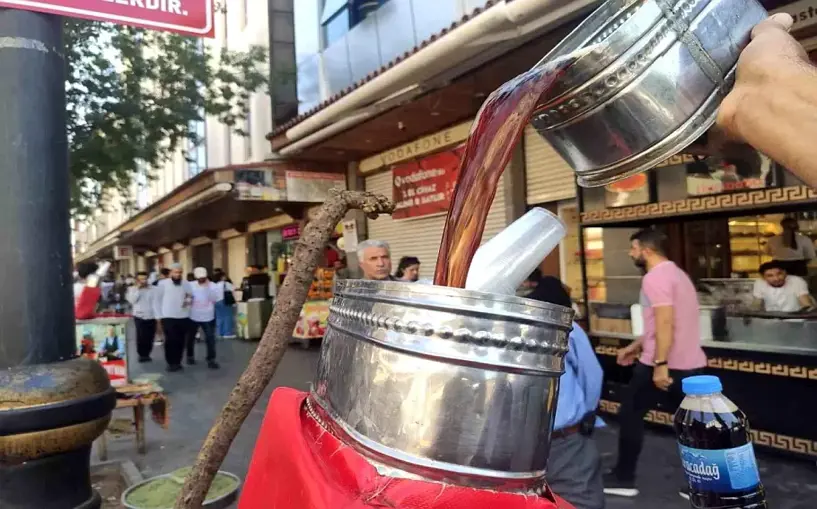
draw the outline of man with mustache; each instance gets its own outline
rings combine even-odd
[[[183,272],[181,264],[175,263],[170,266],[170,273],[169,277],[158,282],[155,297],[157,304],[157,309],[161,314],[162,327],[165,335],[165,357],[167,364],[167,371],[176,372],[183,369],[181,363],[185,345],[185,339],[187,332],[191,329],[190,316],[190,309],[192,301],[192,289],[189,282],[183,280]]]

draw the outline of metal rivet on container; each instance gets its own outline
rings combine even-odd
[[[437,332],[437,333],[440,337],[444,339],[448,339],[452,337],[453,335],[453,330],[451,327],[447,326],[441,326]]]
[[[531,350],[535,349],[539,347],[539,344],[535,338],[529,338],[525,340],[525,346]]]
[[[457,340],[461,341],[469,339],[472,335],[471,331],[469,329],[465,328],[459,328],[453,332],[453,337]]]
[[[490,333],[486,331],[477,331],[474,335],[474,339],[480,343],[485,344],[487,344],[490,339]]]
[[[428,336],[430,336],[434,334],[434,328],[432,324],[428,323],[421,325],[423,335]]]
[[[514,348],[522,348],[524,344],[524,342],[523,338],[519,336],[514,336],[516,337],[512,337],[509,341],[510,346]]]
[[[419,327],[418,323],[414,321],[410,321],[406,326],[406,330],[407,332],[412,334],[416,334],[419,328]]]

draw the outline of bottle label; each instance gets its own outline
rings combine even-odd
[[[748,443],[737,448],[714,450],[698,449],[679,445],[682,464],[691,488],[696,491],[704,491],[720,493],[727,493],[749,489],[756,486],[760,483],[759,474],[752,444]]]

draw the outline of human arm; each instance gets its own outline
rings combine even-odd
[[[126,299],[131,305],[135,305],[139,301],[140,297],[140,293],[137,287],[133,286],[127,289],[126,295]]]
[[[601,396],[604,373],[588,337],[582,328],[574,323],[569,338],[570,349],[567,355],[569,362],[575,362],[577,379],[579,384],[582,388],[585,403],[588,411],[595,410],[598,406]]]
[[[757,25],[752,32],[752,41],[742,52],[738,62],[736,84],[720,106],[717,120],[718,126],[733,138],[744,141],[789,169],[812,188],[817,188],[817,160],[814,156],[813,132],[817,132],[817,70],[811,65],[804,49],[788,32],[794,22],[790,15],[782,13],[773,16]]]
[[[628,345],[622,348],[617,351],[617,364],[624,366],[628,366],[632,365],[641,353],[643,346],[643,337],[639,337]]]
[[[817,253],[815,253],[815,248],[813,243],[809,237],[803,235],[803,241],[804,259],[807,261],[811,261],[817,259]]]
[[[653,376],[654,383],[659,389],[667,390],[672,383],[672,379],[669,375],[668,358],[674,339],[674,331],[673,284],[665,278],[654,278],[648,276],[643,279],[642,290],[650,304],[654,315],[655,327],[655,346]]]
[[[152,302],[155,316],[157,320],[161,321],[162,317],[163,288],[162,280],[153,288],[152,293]]]
[[[209,289],[209,296],[210,300],[214,303],[221,301],[224,297],[224,286],[215,283],[211,283]]]
[[[813,302],[809,292],[808,286],[805,280],[796,276],[789,276],[792,280],[792,289],[797,297],[800,305],[801,309],[809,309],[813,307]]]

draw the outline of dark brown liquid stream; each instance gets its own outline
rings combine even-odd
[[[564,72],[575,60],[571,58],[553,61],[531,70],[506,83],[491,94],[481,108],[470,133],[459,169],[458,178],[447,217],[437,262],[434,281],[435,285],[463,288],[472,259],[480,243],[488,213],[493,200],[500,177],[512,156],[513,150],[519,141],[530,118],[542,98]]]

